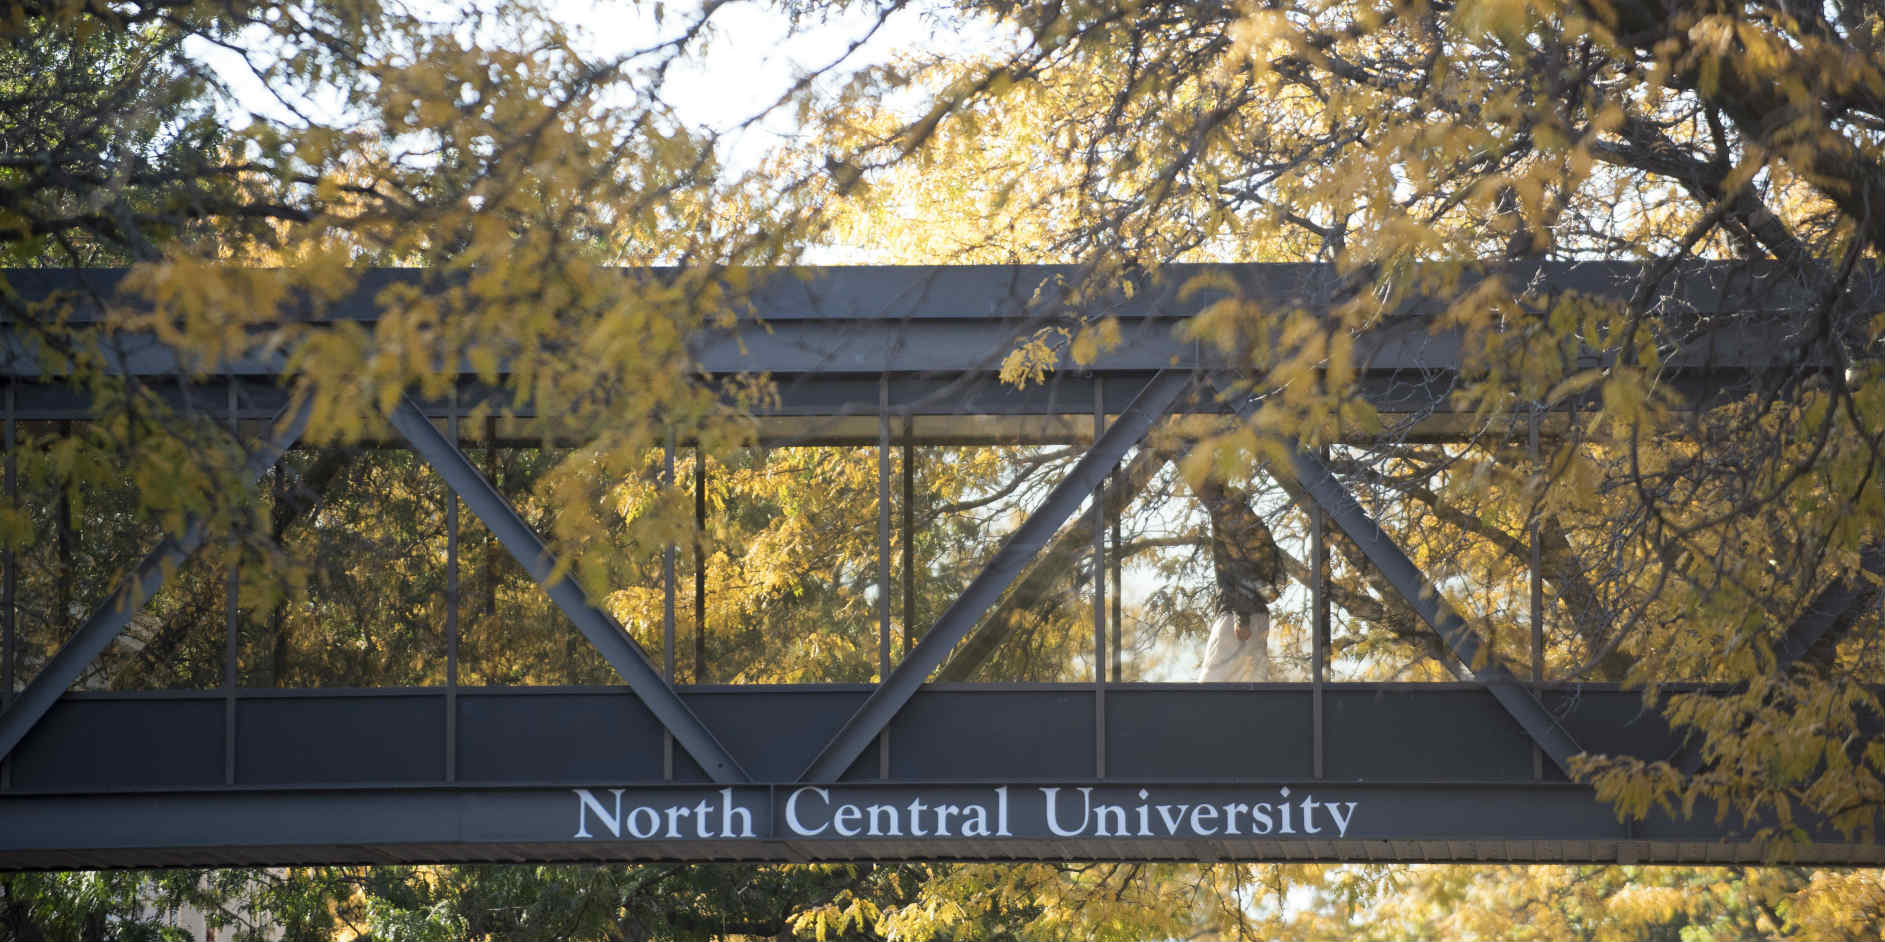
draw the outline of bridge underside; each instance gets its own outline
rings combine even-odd
[[[1409,787],[1346,788],[1340,795],[1414,816],[1469,814],[1488,823],[1482,835],[1345,839],[1323,836],[1186,838],[940,837],[871,839],[614,840],[534,839],[519,832],[575,826],[575,802],[568,791],[465,789],[448,790],[255,791],[231,796],[181,795],[40,800],[28,836],[59,830],[109,829],[113,836],[82,848],[69,841],[41,839],[54,848],[7,850],[0,857],[6,869],[60,870],[141,867],[209,867],[309,865],[574,862],[775,863],[906,861],[1044,861],[1244,862],[1727,865],[1783,862],[1831,866],[1878,866],[1885,861],[1877,846],[1835,843],[1802,844],[1778,856],[1754,844],[1675,835],[1646,838],[1622,834],[1597,837],[1598,826],[1561,834],[1567,820],[1602,817],[1585,794],[1549,795],[1533,789],[1464,786],[1448,789]],[[915,792],[886,788],[886,800],[897,803]],[[249,834],[241,840],[226,836],[235,829]],[[1239,797],[1225,790],[1212,796]]]
[[[0,806],[0,868],[520,860],[649,860],[1094,859],[1721,863],[1764,859],[1755,823],[1658,817],[1630,826],[1547,763],[1535,763],[1531,739],[1477,684],[1128,684],[1109,687],[1100,713],[1089,685],[930,685],[913,697],[881,738],[834,783],[800,784],[796,773],[871,693],[870,685],[680,687],[682,698],[752,775],[752,783],[724,787],[666,741],[661,724],[626,687],[408,688],[67,695],[14,752]],[[1682,745],[1636,692],[1587,685],[1540,687],[1538,698],[1590,750],[1659,760]],[[1885,863],[1881,849],[1824,835],[1788,850],[1795,861]],[[986,809],[985,834],[965,833],[971,807]],[[728,840],[721,827],[733,804],[747,808]],[[939,823],[935,807],[964,809]]]

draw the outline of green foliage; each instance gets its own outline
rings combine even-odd
[[[121,939],[130,942],[181,942],[191,937],[172,923],[181,908],[200,901],[193,873],[166,873],[153,877],[140,871],[13,874],[0,879],[0,936],[9,939]]]

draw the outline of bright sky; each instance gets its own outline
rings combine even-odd
[[[662,97],[698,126],[726,132],[769,110],[800,75],[838,63],[835,78],[864,66],[885,63],[904,51],[934,49],[945,43],[953,52],[996,43],[996,30],[936,32],[934,21],[908,9],[890,16],[864,46],[851,53],[850,46],[870,33],[877,14],[866,8],[852,8],[815,23],[802,23],[795,32],[772,3],[736,0],[714,10],[703,55],[670,72]],[[549,0],[549,12],[576,35],[581,46],[599,62],[648,47],[674,35],[694,18],[700,6],[683,3],[658,26],[653,15],[655,2],[599,4],[582,0]],[[291,112],[254,76],[237,53],[193,37],[185,43],[189,54],[213,67],[235,93],[239,109],[288,122]],[[753,126],[748,134],[728,138],[730,163],[742,165],[795,132],[790,111],[781,108]],[[420,16],[446,24],[462,17],[463,4],[442,0],[421,0],[408,6]],[[293,106],[320,121],[340,119],[340,101],[301,100]],[[253,49],[248,54],[265,64],[266,53]],[[238,113],[229,119],[240,125],[246,116]]]
[[[848,47],[868,33],[876,18],[863,10],[851,10],[824,23],[802,27],[796,35],[790,35],[785,18],[767,4],[741,0],[715,11],[713,21],[717,28],[706,57],[673,77],[666,92],[668,99],[704,125],[725,130],[769,108],[797,77],[809,70],[822,68],[842,59],[848,69],[887,62],[900,50],[928,47],[936,40],[920,17],[907,11],[893,15],[867,44],[847,58]],[[610,44],[634,45],[635,38],[608,34],[597,21],[584,22],[599,55],[614,52]],[[582,8],[596,18],[594,5],[564,0],[558,8]],[[788,128],[774,127],[773,133],[790,133]],[[581,13],[570,18],[582,23]]]

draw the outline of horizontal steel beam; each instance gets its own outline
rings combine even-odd
[[[1705,829],[1651,826],[1629,835],[1586,790],[1573,786],[1265,785],[1093,786],[1082,782],[751,787],[620,787],[601,780],[583,788],[275,791],[202,794],[0,797],[0,869],[463,862],[1114,860],[1184,861],[1758,863],[1765,859],[1760,845]],[[1876,865],[1885,861],[1881,845],[1827,841],[1789,847],[1790,862]]]
[[[619,687],[456,688],[389,688],[234,691],[236,788],[403,783],[422,788],[445,783],[446,728],[454,730],[457,782],[485,785],[582,784],[599,779],[656,784],[665,781],[663,726],[632,691]],[[1122,684],[1107,686],[1107,775],[1136,781],[1302,781],[1312,776],[1312,686],[1296,684]],[[934,684],[921,687],[894,721],[888,769],[873,752],[845,780],[1091,779],[1097,724],[1092,684]],[[226,727],[222,690],[68,694],[15,752],[12,787],[17,792],[67,793],[223,788]],[[1532,783],[1532,742],[1482,685],[1333,683],[1325,685],[1325,781]],[[758,782],[791,783],[873,691],[869,684],[682,686],[678,695]],[[1659,714],[1644,710],[1641,692],[1594,685],[1541,687],[1538,696],[1599,753],[1659,759],[1679,743]],[[676,782],[706,784],[714,780],[682,753],[671,772]],[[1547,781],[1567,781],[1548,768]]]
[[[702,332],[690,343],[698,367],[708,375],[769,374],[875,377],[888,373],[933,376],[976,375],[993,378],[1005,356],[1040,326],[1037,321],[822,321],[751,322]],[[1833,362],[1801,358],[1792,322],[1744,323],[1672,344],[1658,375],[1676,392],[1738,386],[1770,375],[1775,378],[1835,369]],[[1462,336],[1456,331],[1431,331],[1426,323],[1402,321],[1364,333],[1355,340],[1355,369],[1361,380],[1421,383],[1434,376],[1449,380],[1462,365]],[[1213,348],[1182,338],[1183,319],[1149,318],[1120,323],[1121,343],[1078,365],[1080,372],[1125,373],[1165,369],[1218,370],[1230,365]],[[127,375],[162,377],[188,376],[196,372],[155,336],[118,331],[99,355],[108,369]],[[58,377],[42,369],[31,331],[0,326],[0,372],[24,378]],[[273,354],[233,358],[221,372],[251,378],[281,376],[287,361]],[[1059,366],[1071,369],[1075,366],[1065,340],[1058,341]],[[467,364],[460,372],[469,379],[479,374]]]
[[[918,445],[1005,445],[1088,440],[1096,381],[1105,385],[1107,402],[1125,402],[1142,390],[1154,374],[1135,371],[1057,376],[1019,389],[993,375],[941,377],[889,376],[891,414],[910,416]],[[879,377],[801,375],[775,375],[774,395],[753,411],[758,440],[767,447],[793,444],[872,445],[876,442]],[[1356,392],[1384,416],[1395,441],[1483,443],[1498,430],[1472,411],[1454,413],[1448,398],[1455,382],[1445,373],[1358,376]],[[89,419],[93,414],[90,391],[50,382],[16,383],[17,418],[24,422]],[[535,448],[549,432],[536,424],[535,411],[468,379],[461,386],[459,403],[493,402],[505,416],[499,440]],[[165,382],[147,388],[185,414],[212,414],[219,421],[227,414],[225,381],[212,378],[192,383]],[[243,383],[238,419],[247,422],[271,417],[286,399],[287,391],[252,378]],[[1754,381],[1719,371],[1711,380],[1672,378],[1667,384],[1698,404]],[[1203,423],[1232,411],[1222,402],[1201,398],[1182,403],[1179,409]],[[1548,441],[1569,427],[1568,409],[1541,416],[1541,433]],[[445,402],[417,402],[430,418],[444,420],[447,410]],[[1374,435],[1347,440],[1361,445],[1382,438]],[[1511,431],[1518,436],[1524,427],[1515,417]]]
[[[0,867],[310,862],[529,859],[913,859],[1025,856],[1059,859],[1405,859],[1731,861],[1754,856],[1753,825],[1700,808],[1688,820],[1655,814],[1631,831],[1584,786],[1557,779],[1532,781],[1531,742],[1482,686],[1458,684],[1326,684],[1326,772],[1313,774],[1312,690],[1305,684],[1121,684],[1107,687],[1107,776],[1092,776],[1095,722],[1092,685],[932,685],[918,692],[897,719],[888,764],[867,760],[837,783],[794,782],[793,773],[872,689],[866,685],[683,687],[678,693],[758,775],[761,785],[722,785],[681,755],[666,781],[662,726],[625,688],[421,688],[235,691],[236,724],[226,725],[223,690],[76,694],[63,697],[15,756],[11,791],[0,791]],[[1550,685],[1538,694],[1603,753],[1647,757],[1667,754],[1676,737],[1635,691],[1600,685]],[[1872,861],[1879,845],[1859,845],[1809,824],[1815,840],[1803,860]],[[861,822],[840,807],[895,805],[896,834],[883,808],[878,835],[838,833]],[[236,782],[224,781],[225,735],[233,730]],[[971,804],[986,808],[983,833],[963,833]],[[457,751],[456,781],[446,781],[446,736]],[[1049,827],[1043,788],[1056,788],[1056,816]],[[936,831],[942,805],[952,806],[947,837]]]
[[[1062,288],[1082,272],[1057,266],[875,267],[812,269],[804,274],[764,274],[730,326],[704,330],[689,341],[700,366],[711,374],[765,373],[840,376],[992,374],[1017,341],[1043,327],[1068,326],[1102,316],[1116,319],[1122,342],[1081,367],[1103,373],[1225,367],[1210,345],[1183,337],[1183,324],[1226,293],[1218,288],[1184,291],[1194,280],[1228,279],[1242,296],[1273,310],[1323,309],[1332,303],[1340,281],[1332,268],[1312,265],[1173,266],[1157,284],[1069,308]],[[1750,373],[1836,368],[1834,363],[1802,358],[1797,313],[1820,302],[1777,270],[1737,263],[1683,267],[1658,305],[1669,335],[1661,362],[1665,380],[1700,377],[1703,385],[1741,382]],[[1356,337],[1356,369],[1361,376],[1418,378],[1455,371],[1462,363],[1462,334],[1433,328],[1428,318],[1442,307],[1437,299],[1414,297],[1377,316],[1375,327]],[[3,275],[27,306],[56,297],[68,301],[64,324],[99,319],[106,305],[139,303],[118,293],[122,272],[103,270],[13,270]],[[1628,298],[1641,265],[1569,262],[1516,270],[1514,280],[1547,295],[1568,291],[1599,297]],[[454,281],[454,274],[378,268],[363,274],[357,291],[329,306],[290,305],[283,318],[373,323],[382,315],[378,298],[390,285],[439,286]],[[187,375],[172,352],[154,336],[117,331],[101,353],[116,370],[143,375]],[[40,376],[33,331],[17,325],[0,330],[0,370],[15,376]],[[286,361],[272,353],[223,365],[227,373],[277,376]],[[1885,278],[1860,278],[1850,293],[1855,306],[1885,297]],[[623,272],[624,280],[667,277],[667,272]],[[1067,346],[1067,337],[1051,332],[1044,339]]]
[[[744,281],[754,286],[741,312],[770,320],[954,319],[1009,318],[1030,312],[1055,314],[1067,311],[1066,287],[1083,281],[1089,272],[1062,265],[864,266],[795,267],[748,272]],[[1090,298],[1116,317],[1190,317],[1226,295],[1217,285],[1229,280],[1240,296],[1270,306],[1320,308],[1340,299],[1345,280],[1333,266],[1311,262],[1165,266],[1158,280],[1137,279],[1132,289]],[[1672,269],[1660,308],[1666,311],[1708,313],[1816,309],[1824,300],[1817,288],[1798,282],[1785,265],[1737,260],[1730,262],[1690,262]],[[26,307],[56,296],[68,300],[71,322],[98,320],[106,304],[138,305],[120,291],[125,269],[4,269],[0,276]],[[1647,265],[1637,261],[1528,262],[1502,269],[1509,282],[1545,296],[1568,292],[1622,301],[1631,297]],[[465,282],[466,273],[410,268],[373,268],[362,273],[354,291],[330,305],[291,300],[281,313],[285,317],[369,321],[379,319],[382,293],[392,286],[435,290]],[[1885,304],[1885,281],[1875,272],[1856,272],[1848,291],[1855,306]],[[1436,312],[1445,299],[1412,291],[1398,302],[1397,317]],[[1456,295],[1469,292],[1488,275],[1435,265],[1433,274],[1457,273]],[[673,269],[620,269],[624,281],[670,279]],[[1211,286],[1188,292],[1196,278]]]

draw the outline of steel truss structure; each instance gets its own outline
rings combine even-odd
[[[487,395],[468,373],[449,402],[402,401],[388,419],[400,440],[448,485],[622,679],[619,687],[488,688],[458,685],[455,608],[446,686],[339,690],[238,689],[233,628],[222,690],[75,694],[72,684],[203,541],[195,522],[161,542],[18,692],[13,675],[14,562],[7,560],[7,697],[0,715],[0,868],[373,861],[998,859],[1002,858],[1426,860],[1711,862],[1757,859],[1751,824],[1698,815],[1623,824],[1568,772],[1579,752],[1701,762],[1633,690],[1521,678],[1481,656],[1484,642],[1312,450],[1297,447],[1290,469],[1304,496],[1314,545],[1312,681],[1305,684],[1180,685],[1118,682],[1118,610],[1109,636],[1104,579],[1095,580],[1092,665],[1115,665],[1083,684],[953,684],[928,680],[1082,506],[1104,506],[1110,476],[1158,423],[1189,414],[1222,417],[1252,408],[1211,353],[1176,330],[1213,297],[1180,292],[1186,271],[1110,305],[1124,342],[1073,377],[1019,389],[996,380],[997,365],[1021,337],[1094,313],[1065,306],[1054,289],[1080,274],[1067,268],[831,268],[767,278],[736,325],[697,336],[692,348],[707,375],[768,374],[779,392],[759,417],[762,439],[877,446],[880,684],[714,687],[676,683],[674,549],[667,551],[665,645],[657,663],[550,558],[540,538],[462,450],[454,433],[465,404]],[[892,450],[900,444],[1067,438],[1088,441],[1084,454],[914,645],[895,658],[891,635]],[[1666,356],[1668,382],[1699,407],[1753,388],[1772,375],[1833,367],[1783,355],[1788,313],[1810,302],[1777,273],[1739,265],[1684,270],[1666,306],[1694,322]],[[1332,524],[1360,549],[1473,678],[1461,684],[1360,684],[1328,682],[1327,527]],[[1431,332],[1413,301],[1357,344],[1361,390],[1411,436],[1445,440],[1463,428],[1448,402],[1461,360],[1458,338]],[[280,360],[262,357],[225,364],[218,379],[194,380],[155,338],[116,337],[114,366],[265,432],[250,453],[248,475],[257,480],[297,441],[307,421],[279,387]],[[17,422],[87,419],[89,395],[41,372],[31,344],[17,328],[5,333],[7,448]],[[1329,304],[1341,281],[1320,266],[1225,268],[1247,296],[1279,304]],[[26,298],[71,294],[78,323],[114,292],[119,272],[8,272],[7,281]],[[1627,296],[1633,265],[1548,265],[1516,274],[1551,289]],[[1834,583],[1783,637],[1780,669],[1803,655],[1849,607],[1857,587]],[[427,272],[373,271],[354,297],[315,315],[371,323],[381,289]],[[1885,851],[1822,831],[1799,859],[1840,863],[1885,861]],[[1087,511],[1096,570],[1108,551],[1105,515]],[[1548,428],[1561,417],[1535,411],[1514,421]],[[1864,561],[1885,572],[1885,552]]]

